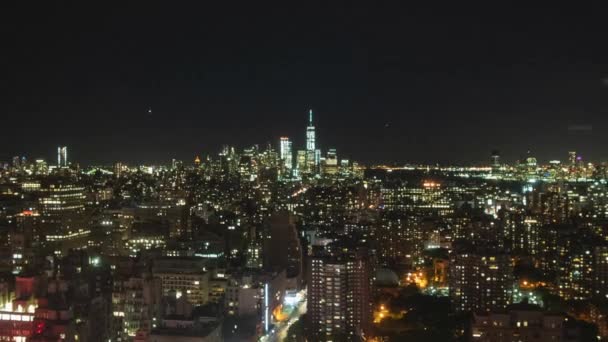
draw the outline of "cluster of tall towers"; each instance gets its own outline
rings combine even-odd
[[[313,111],[309,109],[308,116],[308,124],[306,128],[306,141],[305,150],[297,150],[294,166],[293,147],[292,141],[287,137],[280,137],[280,156],[283,161],[286,170],[291,171],[294,176],[297,176],[303,173],[312,173],[319,168],[321,156],[321,150],[317,148],[316,139],[316,132],[313,120]]]

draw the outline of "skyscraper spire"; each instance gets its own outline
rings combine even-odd
[[[315,140],[315,128],[312,121],[312,109],[310,109],[309,112],[309,124],[306,129],[306,147],[307,151],[314,153],[315,147],[316,149]]]

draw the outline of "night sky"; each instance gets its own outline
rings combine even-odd
[[[505,161],[513,161],[530,151],[542,161],[567,158],[567,150],[576,149],[588,160],[608,161],[608,20],[604,8],[542,7],[442,7],[432,8],[383,6],[369,0],[364,8],[340,1],[317,6],[309,2],[285,2],[266,7],[260,2],[224,2],[226,7],[210,6],[203,0],[194,8],[181,1],[110,3],[44,1],[34,2],[14,1],[23,7],[1,4],[0,101],[0,160],[8,160],[15,154],[54,160],[56,145],[68,145],[71,159],[80,163],[135,162],[166,162],[172,158],[191,160],[197,155],[216,154],[223,143],[240,147],[277,142],[281,135],[291,136],[295,148],[303,148],[308,108],[314,109],[320,148],[336,147],[339,155],[367,163],[384,162],[466,163],[486,162],[492,149],[499,149]]]

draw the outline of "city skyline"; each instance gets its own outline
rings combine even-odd
[[[243,342],[388,342],[405,341],[446,342],[583,342],[608,340],[608,133],[608,27],[603,4],[443,4],[365,2],[284,2],[273,6],[258,2],[12,2],[1,5],[0,107],[0,341],[31,342]]]
[[[210,157],[227,147],[242,149],[253,147],[268,148],[278,151],[280,157],[283,161],[286,168],[294,171],[296,176],[298,171],[303,169],[318,168],[321,162],[331,155],[335,158],[336,148],[328,146],[321,147],[318,140],[315,123],[313,119],[313,110],[309,109],[307,113],[308,118],[303,141],[300,145],[293,146],[293,138],[288,136],[280,136],[277,142],[269,142],[265,144],[254,144],[243,146],[236,146],[228,144],[222,144],[217,151],[210,151],[206,153],[197,153],[192,160],[195,164],[201,162],[200,157],[205,156]],[[543,166],[557,161],[562,162],[566,165],[573,163],[573,158],[583,163],[602,163],[602,161],[590,160],[585,157],[578,151],[568,150],[567,154],[548,160],[538,160],[537,156],[530,150],[520,154],[518,158],[511,160],[505,159],[500,150],[493,149],[485,160],[466,163],[440,162],[428,163],[411,161],[407,162],[380,162],[366,165],[371,167],[380,166],[429,165],[490,166],[495,167],[501,165],[524,163],[530,157]],[[57,146],[57,167],[67,167],[67,146]],[[21,160],[30,158],[37,162],[42,161],[46,162],[45,158],[35,158],[25,155],[17,155],[4,161],[12,160],[15,165],[15,159]],[[177,160],[184,161],[176,158],[157,162],[143,162],[138,164],[151,165],[165,165],[169,163],[173,163]],[[582,126],[570,126],[568,130],[586,132],[593,129],[584,125]],[[108,165],[118,162],[129,162],[129,160],[114,160],[97,163],[90,163],[84,165]],[[341,157],[351,161],[351,156]],[[302,162],[307,163],[306,167],[298,164]],[[303,140],[296,136],[296,141]]]
[[[570,150],[585,151],[586,160],[608,160],[605,113],[608,109],[606,81],[608,71],[601,62],[608,54],[601,42],[606,32],[600,10],[554,6],[545,8],[506,6],[499,11],[481,8],[431,9],[420,6],[369,6],[311,5],[300,8],[278,7],[271,11],[251,4],[228,9],[218,4],[191,7],[124,4],[120,12],[101,7],[93,11],[83,4],[66,7],[49,3],[30,9],[18,4],[7,5],[5,13],[11,14],[2,24],[8,51],[0,57],[4,65],[10,66],[0,83],[4,100],[0,102],[5,127],[13,127],[0,137],[0,160],[23,154],[50,157],[48,146],[69,146],[75,159],[89,164],[123,160],[138,163],[156,163],[174,158],[188,160],[192,155],[216,151],[224,144],[244,146],[276,141],[279,136],[293,137],[295,146],[302,144],[300,131],[306,120],[301,113],[313,108],[320,142],[366,163],[472,163],[485,161],[490,150],[499,149],[505,160],[514,160],[530,149],[541,160],[555,159]]]
[[[214,151],[208,151],[208,153],[196,153],[188,159],[172,158],[160,161],[134,163],[142,165],[166,165],[177,160],[184,161],[192,160],[193,163],[200,163],[200,156],[212,157],[226,147],[235,147],[241,149],[249,148],[254,146],[276,150],[288,169],[303,169],[298,166],[298,152],[302,152],[308,167],[318,167],[321,161],[327,155],[336,153],[336,148],[329,146],[320,147],[313,117],[313,110],[309,109],[307,113],[308,117],[304,139],[296,137],[295,141],[304,140],[301,144],[294,146],[294,139],[289,136],[280,136],[277,141],[261,144],[257,143],[241,146],[235,146],[228,143],[222,144]],[[451,161],[437,162],[418,162],[414,161],[394,162],[381,161],[366,165],[371,167],[384,165],[389,166],[420,165],[431,165],[486,166],[492,166],[525,163],[527,158],[532,157],[538,160],[537,156],[530,150],[520,152],[519,157],[508,161],[499,149],[492,149],[486,156],[485,160],[466,162],[455,162]],[[552,164],[556,161],[563,162],[566,166],[574,158],[583,163],[602,163],[606,161],[591,160],[585,157],[581,152],[570,149],[565,153],[555,158],[537,161],[542,165]],[[57,146],[57,167],[67,167],[67,146]],[[44,157],[24,154],[4,159],[7,162],[16,158],[47,161]],[[133,160],[111,160],[95,163],[86,163],[83,165],[109,165],[119,162],[133,163]],[[588,126],[571,126],[569,130],[591,131]],[[351,160],[352,156],[348,155],[345,159]]]

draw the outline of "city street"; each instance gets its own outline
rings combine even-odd
[[[303,297],[301,301],[297,303],[295,307],[291,311],[288,319],[282,322],[277,322],[269,334],[267,334],[260,338],[260,342],[268,342],[283,341],[287,337],[287,333],[290,327],[301,318],[302,315],[306,313],[307,302],[305,289],[302,291]]]

